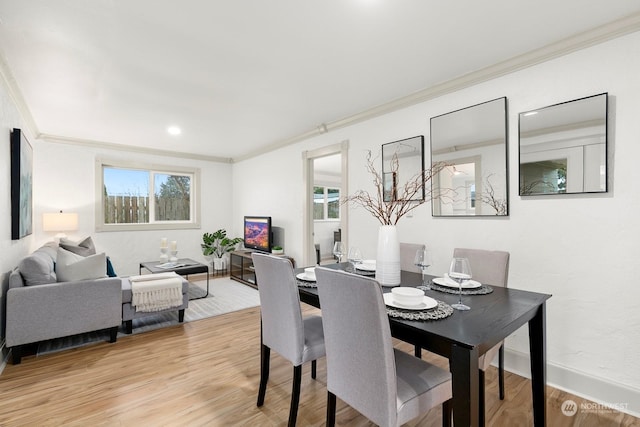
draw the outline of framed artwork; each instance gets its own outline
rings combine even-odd
[[[33,201],[32,197],[33,175],[33,149],[20,129],[14,128],[11,132],[10,142],[11,152],[11,218],[12,240],[17,240],[33,233]]]

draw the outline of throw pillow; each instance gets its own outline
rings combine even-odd
[[[102,278],[106,277],[105,264],[106,266],[106,255],[103,253],[84,257],[59,247],[57,255],[56,271],[58,282],[72,281],[89,280]]]
[[[117,275],[115,271],[111,261],[109,257],[107,255],[106,260],[106,272],[108,277],[117,277]]]
[[[79,242],[75,242],[71,240],[65,238],[61,238],[59,246],[73,253],[84,256],[95,255],[96,251],[95,246],[90,236]]]
[[[30,255],[22,259],[18,264],[18,268],[26,286],[40,285],[41,284],[55,283],[56,281],[55,265],[54,260],[49,252],[40,248]]]

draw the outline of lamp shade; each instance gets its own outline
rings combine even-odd
[[[43,230],[46,231],[62,232],[65,231],[74,231],[78,229],[78,213],[64,213],[61,212],[57,213],[43,213]]]

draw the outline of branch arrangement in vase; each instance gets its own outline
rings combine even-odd
[[[382,175],[374,165],[374,158],[371,151],[367,151],[365,167],[372,177],[375,190],[373,194],[365,190],[358,190],[353,194],[342,198],[341,203],[350,203],[363,208],[373,215],[382,225],[396,225],[401,218],[424,203],[443,196],[442,194],[434,194],[429,184],[433,178],[450,165],[445,162],[434,162],[431,167],[412,176],[403,184],[393,192],[394,196],[391,200],[385,201],[384,192],[385,194],[384,181]],[[397,175],[399,167],[398,157],[395,153],[391,161],[391,172]],[[425,196],[421,198],[423,187]]]

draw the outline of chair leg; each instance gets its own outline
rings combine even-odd
[[[442,403],[442,423],[443,427],[451,427],[452,425],[452,410],[453,408],[451,399],[450,399]]]
[[[485,372],[480,369],[479,372],[479,396],[478,394],[479,400],[479,425],[484,427],[485,423]]]
[[[261,344],[261,366],[260,379],[259,392],[257,402],[258,407],[263,406],[264,402],[266,391],[267,382],[269,377],[270,355],[270,348],[263,344]]]
[[[504,344],[500,346],[499,353],[499,394],[500,400],[504,400],[505,396],[504,377]]]
[[[336,397],[334,393],[328,392],[327,406],[327,410],[326,427],[335,427],[336,411]]]
[[[184,319],[185,309],[182,309],[178,311],[178,315],[179,323],[183,323]]]
[[[422,357],[422,350],[421,346],[420,346],[416,344],[414,347],[414,353],[415,357],[420,358]]]
[[[316,379],[317,371],[317,364],[316,360],[313,360],[311,366],[311,375],[312,379]]]
[[[289,416],[288,427],[295,427],[296,425],[297,416],[300,394],[301,383],[302,373],[302,365],[297,365],[299,366],[294,366],[293,373],[293,381],[291,401],[290,411]]]

